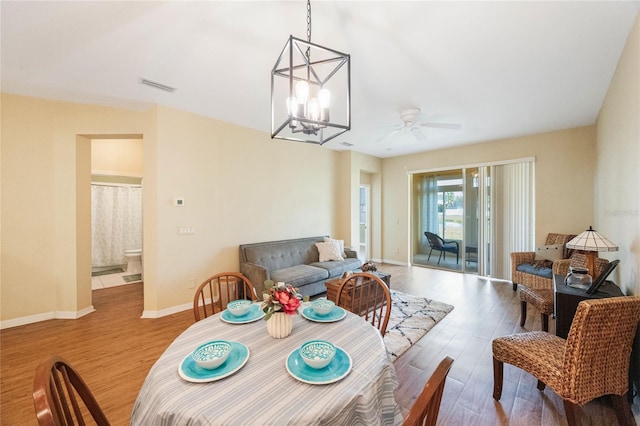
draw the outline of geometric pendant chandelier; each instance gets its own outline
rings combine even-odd
[[[321,145],[351,129],[350,64],[350,55],[311,43],[311,6],[307,0],[307,41],[302,40],[291,35],[279,56],[271,72],[271,138],[275,138],[316,144]]]

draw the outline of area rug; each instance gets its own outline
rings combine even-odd
[[[425,298],[411,295],[390,289],[392,301],[392,308],[388,325],[384,340],[390,358],[393,362],[399,357],[422,337],[436,324],[455,308],[448,304]]]

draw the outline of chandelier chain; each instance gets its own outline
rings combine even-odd
[[[307,40],[310,44],[311,40],[311,7],[310,0],[307,0]],[[310,58],[310,47],[308,47],[307,50],[306,54],[308,59]]]

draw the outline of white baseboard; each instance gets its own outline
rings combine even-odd
[[[81,317],[91,313],[95,311],[93,304],[79,311],[56,311],[54,319],[77,319]]]
[[[186,304],[170,307],[162,310],[156,311],[146,311],[148,310],[143,311],[141,318],[146,318],[150,319],[154,318],[158,318],[187,310],[193,309],[193,303],[186,303]]]
[[[79,311],[54,311],[38,314],[18,318],[2,321],[0,323],[0,329],[3,329],[26,325],[53,319],[77,319],[95,311],[93,305],[91,305]]]
[[[384,259],[381,261],[378,262],[402,266],[408,266],[410,265],[406,262],[402,262],[394,260],[386,259]]]
[[[35,323],[52,319],[55,317],[55,312],[51,311],[52,312],[43,313],[29,316],[6,320],[0,322],[0,329],[4,329]]]

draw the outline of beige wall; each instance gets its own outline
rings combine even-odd
[[[595,229],[620,247],[619,252],[601,253],[601,257],[621,260],[613,279],[628,294],[640,295],[640,100],[640,14],[628,37],[627,42],[606,96],[597,121],[597,154],[595,188]]]
[[[270,139],[268,134],[191,114],[159,107],[158,114],[157,155],[158,181],[157,204],[158,238],[157,243],[158,275],[155,279],[156,305],[161,309],[191,302],[193,291],[186,284],[192,276],[199,283],[213,273],[226,270],[238,271],[238,244],[328,234],[343,238],[336,230],[338,209],[335,194],[339,186],[338,153],[314,145]],[[195,235],[177,235],[177,226],[191,226],[195,228]],[[172,207],[173,197],[185,198],[185,207]],[[158,309],[145,301],[145,310]]]
[[[2,94],[2,232],[0,290],[2,327],[40,319],[77,316],[91,311],[90,261],[90,140],[103,137],[143,138],[145,190],[143,196],[144,224],[145,315],[150,316],[165,314],[190,304],[194,290],[187,287],[191,277],[198,283],[213,273],[224,270],[238,270],[238,244],[242,243],[327,234],[348,239],[337,231],[345,210],[340,208],[335,195],[342,186],[339,153],[318,146],[270,139],[267,134],[163,107],[154,107],[146,113],[50,101]],[[195,235],[178,235],[177,226],[193,226]],[[185,198],[185,207],[173,207],[173,197]]]
[[[415,155],[383,159],[383,180],[382,191],[384,195],[382,217],[383,258],[388,261],[407,264],[409,255],[408,220],[408,172],[461,166],[509,160],[535,156],[535,190],[536,244],[543,244],[548,232],[569,233],[578,233],[593,223],[593,199],[592,190],[594,182],[595,148],[595,126],[580,128],[517,138],[496,141],[422,153]]]
[[[92,173],[97,174],[125,176],[132,176],[143,177],[143,139],[139,138],[137,139],[91,139],[91,167]]]
[[[91,311],[90,252],[90,234],[81,230],[90,229],[90,138],[81,135],[145,133],[152,122],[151,114],[42,100],[3,94],[1,99],[2,105],[2,196],[1,215],[2,225],[0,290],[1,294],[1,320],[24,318],[43,319],[53,317],[72,318]]]

